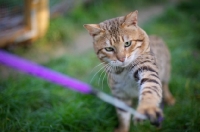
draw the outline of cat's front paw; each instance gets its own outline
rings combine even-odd
[[[161,122],[163,118],[163,114],[161,109],[157,106],[152,104],[140,104],[137,109],[137,113],[138,112],[145,115],[150,121],[152,125],[154,125],[158,127],[161,125]],[[140,118],[136,117],[134,117],[134,122],[137,123],[141,122],[142,120]]]

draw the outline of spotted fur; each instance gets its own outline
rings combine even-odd
[[[159,107],[162,100],[162,96],[164,95],[164,98],[168,104],[173,104],[175,100],[174,99],[169,91],[168,86],[170,75],[170,55],[168,50],[163,41],[159,37],[153,36],[148,37],[145,31],[140,28],[137,24],[137,16],[138,12],[136,11],[124,16],[107,20],[98,24],[89,24],[83,25],[88,31],[93,38],[94,49],[99,59],[106,64],[106,70],[108,74],[109,81],[109,85],[112,93],[115,97],[123,101],[128,105],[132,106],[132,99],[135,97],[139,97],[137,111],[148,116],[150,121],[154,124],[158,124],[158,118],[162,116],[162,111]],[[130,113],[117,108],[117,112],[119,120],[119,127],[115,130],[118,132],[125,132],[129,131],[130,121],[131,117]],[[136,123],[141,120],[135,118]]]

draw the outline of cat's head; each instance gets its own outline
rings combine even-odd
[[[94,49],[99,59],[104,62],[108,63],[112,66],[125,67],[130,64],[139,56],[144,53],[149,51],[150,50],[149,46],[148,37],[146,33],[137,25],[137,17],[138,11],[135,11],[125,16],[115,18],[104,21],[98,24],[87,24],[83,26],[87,29],[89,33],[93,38]]]

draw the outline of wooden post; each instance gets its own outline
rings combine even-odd
[[[25,7],[24,12],[24,23],[27,30],[31,30],[32,29],[31,26],[31,11],[33,7],[32,2],[32,0],[24,0],[24,9]]]
[[[44,36],[47,30],[49,23],[49,13],[50,15],[49,9],[48,0],[36,0],[38,1],[37,5],[36,9],[37,7],[37,27],[38,33],[37,38],[40,38]]]
[[[29,31],[33,31],[34,32],[34,36],[30,39],[33,40],[34,40],[43,36],[46,32],[49,22],[49,13],[48,0],[24,0],[25,4],[25,11],[24,16],[25,16],[24,20],[25,26]]]

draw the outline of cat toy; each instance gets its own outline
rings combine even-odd
[[[83,94],[88,94],[93,95],[110,104],[114,105],[114,106],[129,112],[135,116],[136,117],[142,119],[146,119],[148,118],[144,115],[139,113],[135,110],[132,108],[128,106],[123,102],[115,98],[96,89],[94,89],[89,85],[76,79],[70,77],[61,73],[57,72],[47,68],[36,63],[19,57],[11,54],[5,51],[1,50],[0,51],[0,63],[18,70],[24,73],[29,74],[33,76],[38,77],[47,81],[63,86],[64,88],[68,88],[75,91],[79,92]]]

